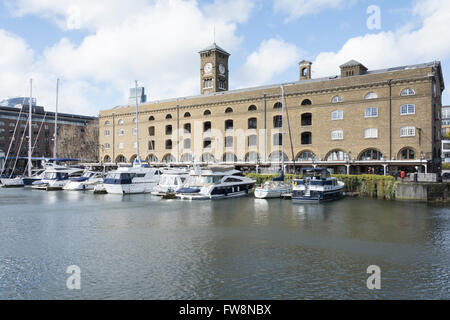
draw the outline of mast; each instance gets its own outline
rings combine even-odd
[[[135,84],[135,89],[136,107],[136,148],[137,156],[136,160],[137,160],[140,165],[141,163],[141,162],[139,150],[139,137],[138,122],[139,124],[138,117],[138,98],[137,94],[138,82],[136,79]]]
[[[32,79],[30,79],[30,91],[29,110],[29,125],[28,123],[29,129],[29,138],[28,145],[29,143],[28,154],[28,177],[31,177],[32,175],[32,128]]]
[[[284,110],[285,106],[284,95],[284,87],[285,86],[281,85],[282,99],[282,150],[281,154],[282,160],[282,165],[281,169],[284,174],[284,133],[285,135],[284,128]]]
[[[56,104],[55,115],[54,130],[55,128],[54,135],[54,147],[53,156],[56,160],[57,154],[57,129],[58,111],[58,107],[59,89],[59,78],[57,79],[56,92]]]

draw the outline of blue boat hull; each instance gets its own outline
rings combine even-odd
[[[342,189],[338,190],[335,190],[327,192],[317,192],[309,196],[305,196],[302,191],[294,191],[292,195],[292,201],[295,203],[316,203],[332,201],[338,200],[342,198],[343,197],[343,193]]]

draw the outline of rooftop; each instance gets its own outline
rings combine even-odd
[[[200,54],[209,51],[218,51],[226,55],[230,56],[230,54],[222,48],[219,46],[214,42],[213,44],[204,49],[199,52]]]

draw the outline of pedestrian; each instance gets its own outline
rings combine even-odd
[[[402,170],[400,173],[400,176],[402,181],[402,183],[405,177],[405,171]]]

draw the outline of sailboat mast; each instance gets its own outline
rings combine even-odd
[[[54,131],[54,147],[53,156],[56,160],[57,154],[57,133],[58,109],[59,91],[59,78],[57,79],[56,90],[56,105],[55,114]]]
[[[281,136],[282,140],[282,150],[281,154],[282,160],[282,167],[281,169],[283,173],[284,171],[284,136],[285,132],[284,131],[284,111],[285,107],[284,94],[284,87],[285,86],[281,85],[282,99],[282,132]]]
[[[136,107],[136,146],[137,158],[136,158],[140,165],[141,161],[139,149],[139,137],[138,122],[139,124],[138,117],[138,97],[137,93],[138,87],[138,82],[136,79],[135,84],[135,89]]]
[[[28,154],[28,177],[31,177],[32,173],[32,79],[30,79],[30,90],[29,109],[29,124],[28,122],[29,130],[29,138],[28,145],[29,143]]]

